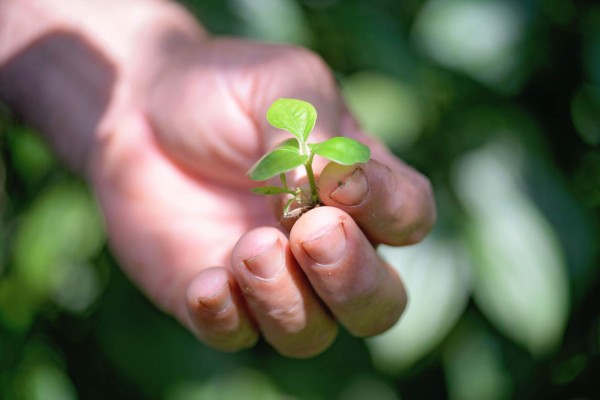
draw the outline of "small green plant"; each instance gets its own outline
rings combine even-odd
[[[282,186],[265,186],[252,189],[254,193],[265,195],[277,195],[286,194],[291,196],[284,207],[283,214],[284,218],[288,218],[313,208],[321,204],[318,194],[317,186],[312,165],[315,154],[340,164],[349,165],[360,163],[366,163],[370,157],[370,148],[352,139],[344,137],[334,137],[319,143],[308,143],[308,139],[315,125],[317,113],[312,104],[301,100],[282,98],[274,102],[267,112],[267,120],[273,126],[291,133],[294,137],[287,140],[277,147],[266,154],[252,166],[248,172],[248,176],[254,181],[265,181],[275,176],[279,175]],[[286,173],[301,166],[305,168],[310,189],[308,193],[302,188],[292,188],[287,185]],[[296,203],[299,207],[291,211],[291,206]]]

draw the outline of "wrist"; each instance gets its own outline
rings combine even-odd
[[[196,21],[175,3],[157,0],[132,0],[125,2],[118,0],[28,0],[14,1],[0,2],[0,98],[19,116],[39,130],[65,162],[76,171],[85,173],[97,138],[103,130],[110,130],[125,108],[131,108],[135,100],[169,60],[166,49],[173,50],[173,43],[181,46],[203,39],[206,35]]]

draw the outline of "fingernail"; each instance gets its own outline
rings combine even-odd
[[[244,260],[243,261],[248,270],[258,278],[264,280],[270,280],[275,278],[278,273],[283,269],[284,261],[283,249],[279,240],[278,240],[266,250],[260,254],[251,258]]]
[[[346,252],[347,242],[345,232],[342,224],[341,223],[324,232],[323,234],[313,239],[306,241],[301,244],[308,256],[318,265],[327,266],[333,265],[340,261],[344,256]]]
[[[219,313],[224,311],[232,304],[232,300],[230,288],[228,282],[226,282],[222,285],[210,289],[205,293],[197,297],[198,304],[205,309],[211,312],[215,313]]]
[[[357,168],[352,174],[339,182],[338,183],[338,188],[330,194],[330,198],[341,204],[349,206],[355,206],[361,204],[366,198],[369,192],[369,185],[363,170],[361,168]]]

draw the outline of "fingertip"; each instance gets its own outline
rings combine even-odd
[[[271,227],[258,227],[244,234],[238,241],[234,247],[232,254],[233,263],[235,268],[249,260],[253,260],[271,249],[278,242],[285,240],[284,236],[278,229]]]
[[[388,165],[373,159],[367,163],[351,166],[344,166],[333,163],[328,164],[322,172],[319,179],[319,194],[324,204],[344,210],[353,218],[373,243],[382,243],[395,246],[413,244],[421,240],[431,229],[435,221],[435,202],[430,182],[425,176],[396,159]]]
[[[232,352],[252,347],[257,342],[259,335],[256,329],[240,294],[238,285],[230,271],[221,267],[213,267],[202,270],[189,284],[186,294],[186,301],[188,314],[192,330],[200,340],[209,346],[222,351]]]
[[[406,306],[406,293],[400,277],[395,270],[382,261],[370,243],[350,216],[342,210],[332,207],[323,206],[313,210],[301,217],[292,230],[290,238],[291,247],[297,260],[320,297],[336,317],[353,336],[364,337],[372,336],[384,332],[396,323]]]
[[[188,310],[196,310],[201,309],[208,312],[217,313],[223,312],[233,304],[229,282],[229,277],[226,271],[222,268],[215,267],[204,270],[194,278],[188,287],[186,298],[188,306]]]
[[[319,194],[324,204],[333,206],[352,207],[360,206],[367,200],[371,192],[369,183],[365,174],[364,168],[366,168],[365,164],[347,166],[331,162],[327,165],[322,172],[319,181]]]
[[[329,347],[337,335],[337,325],[315,294],[297,264],[290,250],[287,238],[279,230],[269,227],[260,227],[247,232],[238,242],[232,254],[233,271],[241,287],[246,302],[255,317],[260,330],[266,341],[274,347],[280,354],[295,358],[307,358],[317,355]]]
[[[303,243],[315,239],[341,224],[349,223],[355,225],[350,216],[343,210],[338,208],[324,205],[326,206],[317,207],[302,215],[295,223],[290,233],[290,241],[294,247],[298,247]]]

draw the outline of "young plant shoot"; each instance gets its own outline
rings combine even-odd
[[[283,212],[284,218],[296,216],[297,212],[291,211],[292,205],[297,204],[300,213],[313,208],[321,204],[318,194],[317,185],[312,166],[315,154],[342,165],[351,165],[359,163],[366,163],[370,157],[370,148],[352,139],[344,137],[334,137],[319,143],[308,143],[309,136],[315,125],[317,113],[312,104],[301,100],[282,98],[274,102],[267,112],[267,120],[273,126],[291,133],[294,137],[285,141],[280,145],[266,154],[252,166],[248,172],[248,176],[254,181],[265,181],[275,176],[279,176],[282,186],[265,186],[252,189],[254,193],[265,195],[277,195],[286,194],[291,196],[285,205]],[[287,185],[286,173],[302,166],[305,169],[311,192],[307,193],[301,187],[292,188]]]

